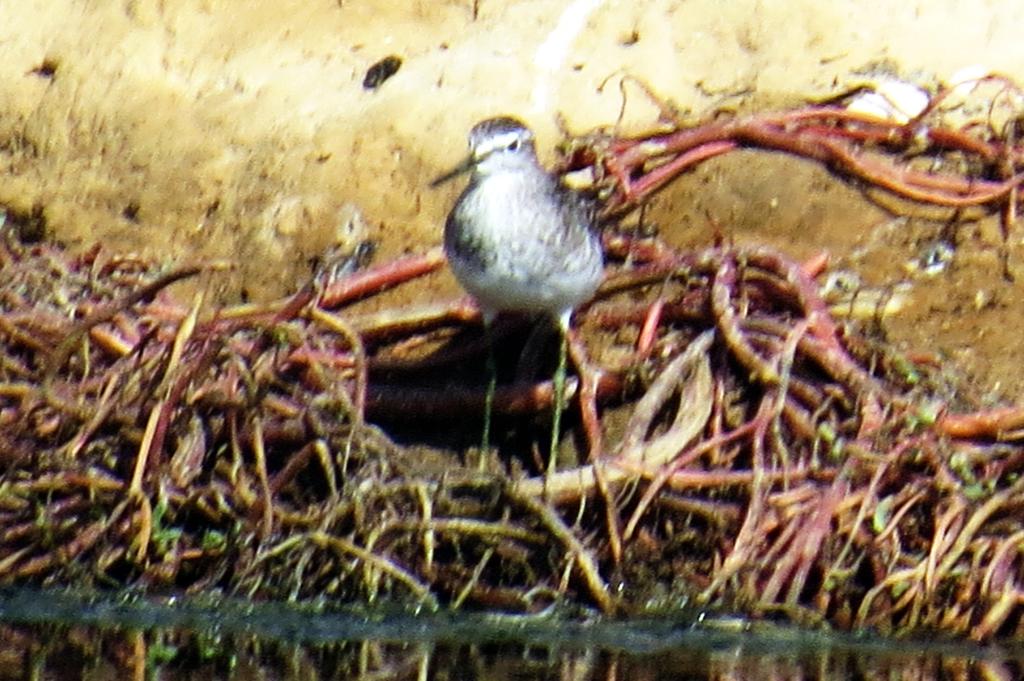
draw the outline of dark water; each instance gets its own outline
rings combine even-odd
[[[0,592],[0,679],[382,679],[607,681],[689,679],[753,680],[758,679],[945,679],[1012,680],[1024,676],[1024,648],[1011,646],[977,646],[935,642],[889,642],[721,620],[696,624],[666,619],[624,622],[567,622],[549,618],[391,614],[372,616],[339,613],[325,614],[282,606],[254,606],[230,602],[81,598],[51,592]]]

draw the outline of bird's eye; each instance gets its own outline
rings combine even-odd
[[[519,150],[520,144],[520,140],[514,139],[508,146],[508,150],[514,152]]]

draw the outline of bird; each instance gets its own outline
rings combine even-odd
[[[499,116],[479,121],[468,133],[469,154],[463,162],[431,183],[435,187],[468,171],[471,178],[447,216],[444,231],[444,251],[457,281],[479,303],[488,344],[488,387],[486,395],[482,450],[488,450],[490,421],[497,379],[489,327],[499,312],[516,312],[547,316],[557,324],[560,332],[559,359],[553,381],[554,396],[549,472],[553,471],[563,408],[567,357],[567,338],[572,312],[594,295],[602,279],[604,264],[595,203],[583,194],[563,186],[555,174],[548,172],[538,160],[533,132],[524,122],[512,116]]]

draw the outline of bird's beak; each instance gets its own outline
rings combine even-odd
[[[471,154],[456,166],[447,172],[431,181],[429,187],[434,188],[472,169],[475,160]]]

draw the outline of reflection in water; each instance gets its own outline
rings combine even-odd
[[[521,681],[532,679],[571,681],[717,680],[721,681],[886,679],[1010,680],[1022,677],[1024,650],[935,644],[883,643],[785,629],[719,625],[699,627],[661,620],[632,623],[584,623],[463,616],[391,616],[320,615],[279,607],[224,603],[216,607],[146,602],[87,601],[48,594],[0,594],[0,679],[218,679],[362,679]]]
[[[745,651],[739,646],[720,650],[698,649],[639,654],[626,651],[548,647],[537,644],[491,643],[409,643],[370,641],[306,644],[264,640],[251,635],[201,636],[175,631],[115,631],[89,627],[61,627],[30,625],[0,627],[0,679],[211,679],[216,678],[310,680],[326,679],[523,681],[527,679],[569,681],[715,680],[720,681],[892,679],[1021,679],[1019,661],[982,659],[933,652],[893,651],[886,653],[823,649],[793,653]]]

